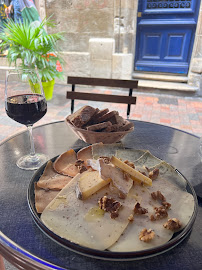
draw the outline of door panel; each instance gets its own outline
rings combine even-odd
[[[181,73],[185,74],[188,73],[190,59],[193,45],[198,13],[199,4],[199,0],[194,0],[180,1],[175,0],[171,1],[149,0],[141,0],[139,3],[138,15],[139,14],[137,27],[136,46],[135,70],[162,72]]]

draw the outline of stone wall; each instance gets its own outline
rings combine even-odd
[[[114,36],[113,23],[114,10],[113,1],[107,0],[96,1],[94,0],[46,0],[46,13],[47,17],[52,16],[52,17],[56,23],[58,31],[64,31],[65,33],[66,42],[62,42],[62,47],[64,51],[69,52],[75,51],[78,52],[88,52],[89,48],[89,40],[91,37],[96,38],[111,38]]]
[[[65,68],[65,75],[85,76],[111,78],[118,78],[131,79],[133,68],[134,40],[136,25],[136,17],[137,1],[125,0],[62,0],[58,2],[57,0],[51,0],[41,1],[37,4],[40,6],[40,15],[43,14],[44,6],[46,11],[46,17],[52,16],[56,24],[56,31],[64,31],[65,35],[65,42],[60,43],[66,63]],[[54,30],[48,29],[49,33]]]

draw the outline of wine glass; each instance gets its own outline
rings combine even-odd
[[[40,79],[37,70],[13,70],[7,73],[5,84],[5,109],[8,116],[15,121],[22,124],[26,125],[28,130],[30,141],[31,146],[30,150],[30,154],[24,156],[19,159],[16,164],[20,168],[26,170],[33,170],[37,169],[48,160],[47,156],[41,153],[35,153],[34,141],[33,139],[32,130],[33,124],[40,120],[47,112],[47,104]]]

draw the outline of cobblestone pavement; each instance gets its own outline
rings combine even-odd
[[[161,124],[183,130],[202,137],[202,98],[198,98],[166,95],[164,94],[154,94],[150,93],[134,92],[133,95],[137,97],[137,105],[131,105],[131,111],[129,119],[151,122]],[[66,100],[66,91],[71,90],[70,86],[62,85],[56,85],[54,91],[53,97],[51,101],[48,101],[48,113],[37,123],[34,125],[40,125],[51,122],[64,120],[66,116],[70,114],[70,100]],[[5,113],[4,102],[4,82],[0,82],[0,141],[4,140],[10,136],[14,135],[16,133],[26,129],[25,127],[9,118]],[[112,110],[118,110],[121,115],[126,118],[127,105],[123,104],[117,104],[98,102],[79,101],[75,101],[75,111],[82,106],[87,104],[98,107],[100,109],[108,107]],[[107,89],[99,87],[89,90],[93,92],[98,93],[121,94],[126,95],[129,93],[125,90],[121,90]],[[77,87],[75,91],[87,91],[90,89],[84,86],[82,87]]]

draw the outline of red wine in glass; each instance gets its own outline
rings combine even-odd
[[[47,104],[44,93],[40,78],[37,70],[17,70],[13,73],[9,73],[6,78],[5,91],[5,109],[8,116],[15,121],[21,124],[26,125],[29,133],[30,143],[31,147],[30,154],[21,157],[16,163],[19,168],[26,170],[33,170],[37,169],[45,163],[49,159],[46,155],[42,153],[35,153],[34,141],[32,133],[32,128],[33,124],[40,120],[47,112]]]
[[[47,110],[47,104],[45,99],[43,96],[36,94],[21,94],[23,95],[19,95],[8,97],[6,101],[6,112],[9,117],[17,122],[18,122],[27,126],[32,125],[38,121],[46,114]]]

